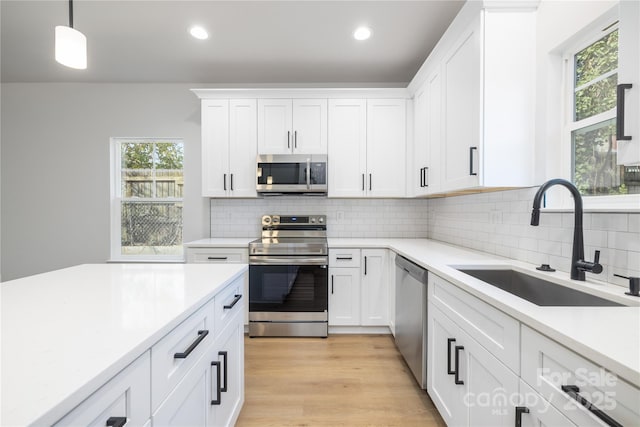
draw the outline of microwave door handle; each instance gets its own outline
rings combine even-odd
[[[307,158],[306,178],[307,188],[308,189],[310,189],[310,158]]]

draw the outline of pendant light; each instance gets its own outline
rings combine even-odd
[[[55,58],[57,62],[68,67],[76,69],[87,69],[87,54],[86,39],[85,35],[73,28],[73,0],[69,0],[69,26],[55,26]]]

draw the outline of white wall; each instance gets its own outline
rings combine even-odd
[[[201,85],[147,84],[30,84],[3,84],[1,104],[2,139],[1,178],[2,279],[7,280],[82,263],[102,263],[109,259],[109,166],[109,138],[114,136],[133,137],[181,137],[185,143],[184,241],[202,238],[209,233],[209,200],[200,197],[200,101],[189,89]]]

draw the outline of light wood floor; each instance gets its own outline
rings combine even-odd
[[[395,346],[392,335],[331,335],[328,339],[314,338],[245,338],[245,403],[237,423],[237,427],[262,426],[445,426],[427,393],[419,388]]]

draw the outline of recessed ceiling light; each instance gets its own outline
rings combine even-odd
[[[360,41],[369,39],[371,35],[371,30],[367,27],[362,26],[364,27],[359,27],[354,31],[353,36],[356,40],[360,40]]]
[[[192,26],[189,31],[192,36],[197,39],[202,40],[208,39],[209,36],[208,33],[203,27],[199,26]]]

